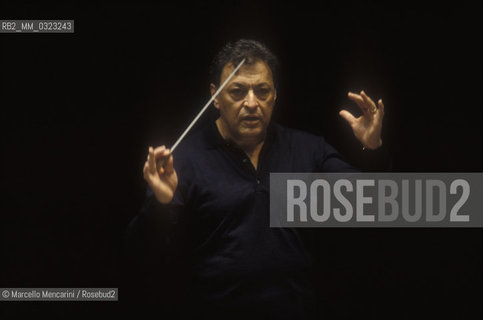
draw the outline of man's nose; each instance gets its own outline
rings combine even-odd
[[[256,95],[255,95],[253,90],[249,90],[247,96],[247,98],[245,106],[248,108],[256,108],[258,105],[258,101]]]

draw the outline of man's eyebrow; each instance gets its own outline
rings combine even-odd
[[[237,86],[246,87],[247,85],[243,83],[238,82],[234,82],[229,85],[231,86],[235,86],[233,85]]]
[[[249,85],[245,84],[247,83],[234,82],[229,85],[231,86],[237,86],[244,87],[248,87]],[[255,83],[254,87],[271,86],[270,85],[269,83],[264,81],[264,82],[256,84]]]
[[[267,86],[269,86],[271,85],[267,82],[263,82],[258,84],[254,85],[257,87]]]

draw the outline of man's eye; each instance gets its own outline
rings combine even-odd
[[[229,91],[229,92],[233,99],[237,100],[241,100],[246,94],[246,91],[241,89],[233,89]]]
[[[255,94],[258,98],[263,100],[267,98],[270,93],[270,90],[267,88],[261,88],[256,90]]]

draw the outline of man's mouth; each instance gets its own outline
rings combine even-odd
[[[260,121],[260,117],[256,116],[244,116],[243,118],[242,116],[242,121],[243,121],[250,123],[254,123],[258,121]]]

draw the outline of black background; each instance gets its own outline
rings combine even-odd
[[[141,171],[149,145],[172,144],[209,97],[208,67],[213,55],[228,41],[246,37],[264,41],[281,60],[280,84],[275,119],[286,125],[323,135],[351,162],[356,162],[361,147],[338,112],[342,106],[357,113],[357,109],[346,97],[347,92],[365,90],[372,98],[382,98],[385,104],[384,142],[391,150],[394,172],[477,172],[482,170],[481,55],[481,5],[480,1],[443,3],[330,1],[314,4],[302,1],[284,3],[277,1],[200,1],[195,4],[181,3],[157,4],[147,3],[57,4],[1,3],[1,19],[75,19],[75,34],[0,34],[1,208],[1,287],[119,287],[120,302],[2,303],[0,316],[5,319],[27,315],[76,316],[119,316],[136,310],[128,297],[136,295],[129,284],[138,278],[125,267],[122,238],[126,227],[142,206],[145,189]],[[333,319],[352,319],[358,317],[415,319],[430,318],[474,319],[481,317],[482,297],[482,242],[481,229],[321,229],[323,256],[319,262],[319,300]],[[159,302],[159,317],[169,307]]]

